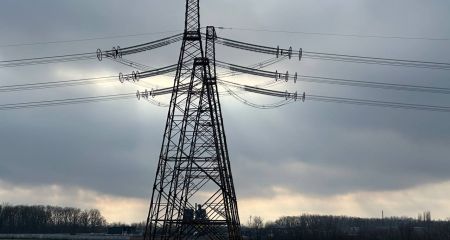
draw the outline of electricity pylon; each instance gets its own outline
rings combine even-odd
[[[201,33],[200,23],[199,0],[186,0],[185,29],[170,104],[157,171],[154,183],[144,240],[153,239],[240,239],[240,223],[225,134],[217,84],[215,64],[215,43],[216,35],[214,27],[207,27],[206,35]],[[205,50],[202,39],[206,39]]]

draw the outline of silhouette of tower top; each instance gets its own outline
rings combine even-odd
[[[186,0],[185,24],[185,32],[199,32],[200,30],[200,13],[199,0]]]

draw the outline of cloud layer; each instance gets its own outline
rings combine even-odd
[[[309,102],[294,104],[275,110],[259,110],[240,104],[231,97],[223,96],[223,113],[242,219],[249,215],[260,215],[269,220],[282,215],[295,215],[303,213],[344,214],[363,216],[378,216],[382,208],[394,215],[415,216],[418,211],[431,210],[434,217],[444,218],[450,215],[445,190],[449,188],[450,174],[450,115],[446,113],[425,112]],[[0,112],[0,200],[15,203],[43,203],[100,208],[110,221],[139,221],[144,218],[156,168],[167,110],[135,100]],[[280,29],[294,31],[393,36],[449,37],[450,33],[448,12],[450,5],[449,1],[437,0],[432,5],[419,0],[386,1],[366,1],[354,0],[337,3],[331,0],[285,1],[254,1],[201,1],[202,25],[232,27],[236,30],[219,30],[221,36],[273,46],[303,48],[312,51],[449,62],[450,50],[446,41],[409,40],[382,38],[363,38],[243,31],[236,28]],[[128,1],[111,0],[41,1],[39,5],[21,1],[5,0],[0,9],[0,45],[167,31],[183,29],[183,1],[144,0]],[[448,71],[418,69],[306,60],[285,62],[273,66],[267,70],[294,71],[307,75],[339,77],[353,79],[450,87]],[[110,62],[89,61],[26,67],[0,69],[0,85],[7,85],[113,75],[133,70]],[[275,85],[276,89],[329,95],[435,105],[450,105],[448,96],[332,86],[299,82]],[[93,51],[98,48],[107,49],[117,45],[126,46],[156,39],[171,33],[135,37],[15,47],[0,47],[0,60]],[[7,103],[131,92],[142,86],[111,83],[59,89],[0,93],[0,102]],[[176,62],[179,48],[178,44],[131,58],[151,66],[165,66]],[[249,65],[271,57],[218,47],[217,58],[242,65]],[[168,86],[167,79],[150,79],[140,84]],[[272,102],[278,100],[246,94],[245,98],[258,102]],[[246,76],[233,79],[245,82],[268,81]]]

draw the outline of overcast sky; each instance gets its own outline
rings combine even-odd
[[[387,216],[416,216],[419,212],[430,210],[433,218],[450,218],[450,113],[394,109],[307,101],[294,103],[277,109],[262,110],[243,105],[228,95],[221,98],[241,221],[245,222],[249,215],[260,215],[266,220],[275,220],[278,216],[309,213],[380,217],[382,209]],[[87,208],[99,208],[109,221],[131,222],[145,219],[168,109],[132,99],[116,101],[18,110],[0,111],[0,201],[15,204],[49,204]],[[443,62],[450,62],[450,40],[359,37],[244,31],[238,28],[277,30],[304,32],[431,38],[450,38],[450,2],[446,0],[345,0],[273,0],[221,1],[201,1],[201,24],[235,28],[217,31],[220,36],[265,45],[331,53]],[[124,47],[154,40],[182,31],[184,22],[184,0],[96,0],[3,0],[0,4],[0,60],[89,52],[118,45]],[[450,71],[333,62],[306,59],[302,61],[285,61],[266,69],[293,72],[306,75],[442,87],[450,88]],[[130,73],[133,69],[108,61],[89,60],[85,61],[0,69],[0,86],[116,75],[120,72]],[[296,82],[289,82],[271,87],[277,90],[410,103],[450,106],[450,95],[405,92]],[[171,86],[169,77],[146,79],[140,85],[113,83],[17,92],[0,92],[1,104],[133,92],[146,88]],[[134,56],[129,59],[154,67],[177,63],[180,42],[166,47]],[[271,58],[270,56],[218,47],[216,55],[218,59],[246,66]],[[14,44],[93,38],[148,33],[132,37],[36,45],[6,46]],[[228,78],[242,83],[265,84],[271,80],[247,76]],[[260,104],[276,102],[280,100],[244,93],[244,98]],[[161,97],[156,100],[167,103],[167,98]]]

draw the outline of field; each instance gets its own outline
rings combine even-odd
[[[0,239],[3,240],[134,240],[140,238],[129,236],[111,235],[97,234],[78,234],[74,235],[68,234],[0,234]]]

